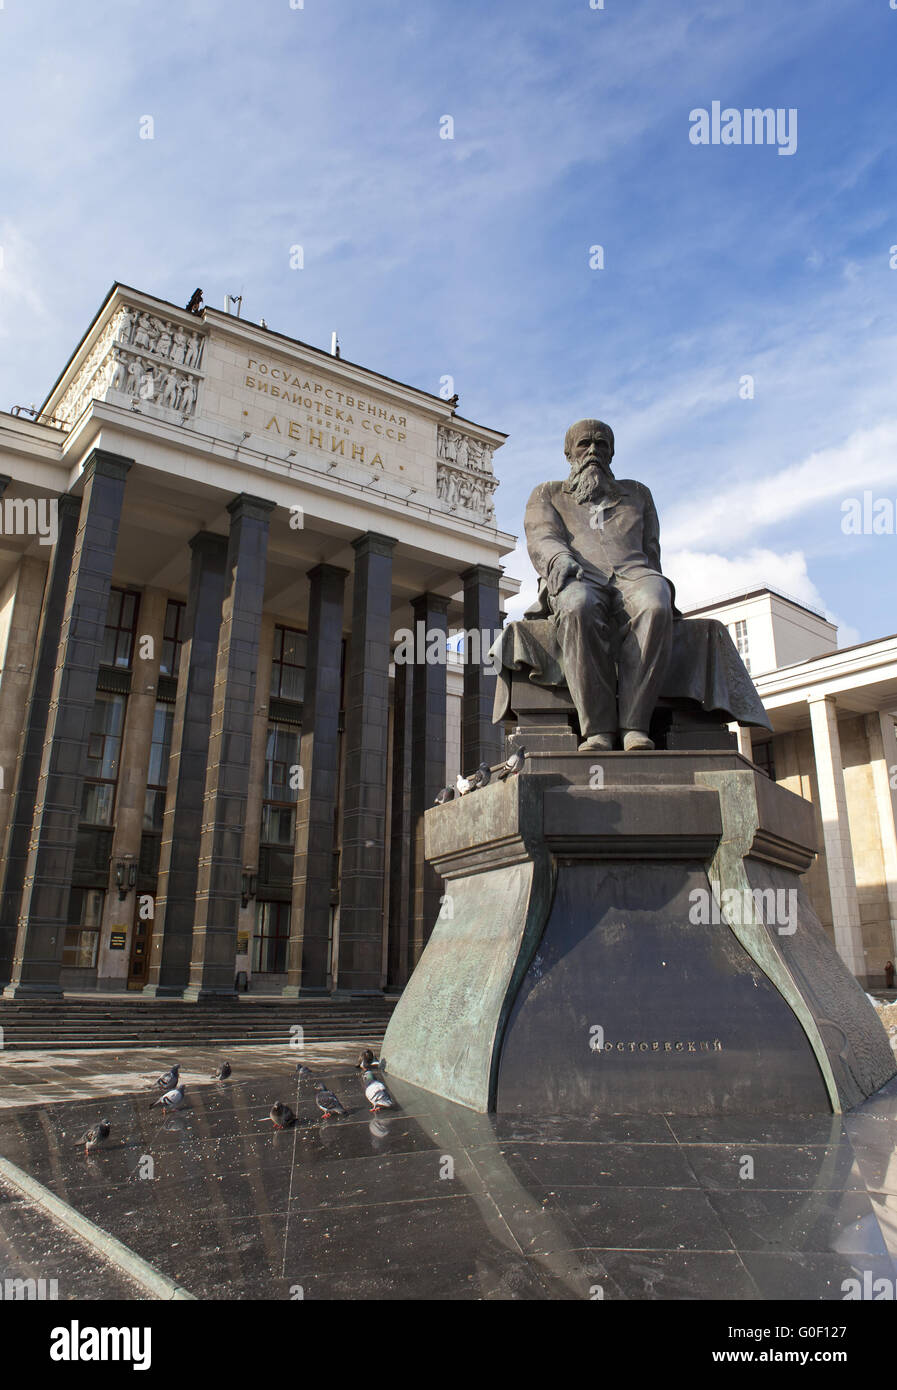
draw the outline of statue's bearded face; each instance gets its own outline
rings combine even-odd
[[[583,428],[574,433],[569,448],[570,475],[564,486],[578,502],[587,503],[606,499],[615,492],[611,462],[613,455],[613,446],[604,429],[585,423]]]

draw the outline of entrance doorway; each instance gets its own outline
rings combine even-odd
[[[128,979],[128,989],[141,989],[147,984],[151,950],[153,925],[153,920],[142,920],[139,915],[139,909],[135,904],[135,918],[133,926],[132,943]],[[139,895],[135,895],[138,905],[140,900]]]

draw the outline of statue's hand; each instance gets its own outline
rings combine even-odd
[[[582,569],[570,555],[559,555],[550,563],[547,579],[547,587],[550,596],[555,597],[565,585],[572,580],[582,578]]]

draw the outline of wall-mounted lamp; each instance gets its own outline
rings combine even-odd
[[[241,893],[241,906],[245,909],[249,904],[250,899],[255,898],[257,893],[257,870],[247,866],[242,872]]]
[[[115,880],[118,889],[119,901],[124,901],[128,892],[135,887],[137,878],[137,866],[131,855],[126,855],[116,861]]]

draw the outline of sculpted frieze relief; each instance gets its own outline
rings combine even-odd
[[[188,416],[195,412],[205,336],[197,332],[188,332],[180,325],[126,305],[106,325],[56,409],[56,417],[72,424],[92,399],[104,400],[112,390]]]
[[[438,429],[437,442],[437,456],[440,461],[461,468],[467,468],[491,474],[493,450],[490,446],[459,430],[440,425]]]
[[[492,472],[492,447],[456,428],[439,425],[437,436],[437,497],[449,511],[461,510],[477,516],[487,523],[493,523],[495,514],[492,496],[498,484]]]

